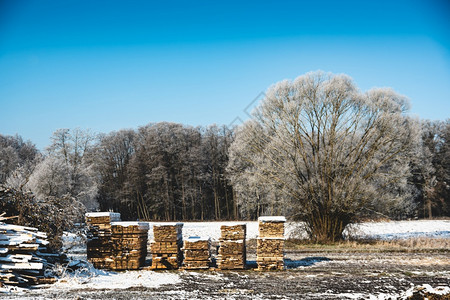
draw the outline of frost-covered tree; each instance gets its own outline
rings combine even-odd
[[[48,156],[40,162],[36,167],[29,180],[28,187],[38,198],[43,199],[47,197],[60,197],[67,194],[70,194],[70,172],[65,160],[59,157],[52,156]]]
[[[413,181],[418,188],[419,216],[431,218],[435,216],[450,216],[450,119],[446,121],[424,121],[422,124],[422,154],[414,165],[414,174]]]
[[[40,157],[39,152],[35,146],[35,145],[28,141],[24,142],[20,136],[4,136],[0,134],[0,184],[13,185],[14,188],[21,190],[28,180],[28,179]]]
[[[382,205],[397,205],[411,198],[407,183],[409,174],[409,154],[414,148],[419,138],[419,129],[415,121],[403,115],[409,105],[407,99],[390,89],[382,88],[361,92],[348,76],[314,72],[299,77],[293,81],[282,81],[269,88],[263,101],[254,112],[254,117],[238,129],[235,140],[230,149],[230,162],[228,167],[230,177],[242,206],[248,200],[244,198],[246,185],[239,182],[253,180],[275,191],[279,199],[289,199],[283,203],[291,217],[305,221],[311,238],[317,241],[332,241],[341,239],[344,228],[364,214]]]
[[[65,129],[60,129],[55,132],[52,137],[52,144],[48,149],[48,153],[41,163],[37,166],[30,179],[28,186],[35,194],[42,198],[50,196],[61,197],[66,194],[74,198],[84,204],[88,210],[94,210],[99,206],[96,199],[97,193],[97,181],[98,177],[94,168],[94,157],[92,152],[92,148],[96,138],[97,137],[88,130],[83,130],[77,129],[73,130]]]

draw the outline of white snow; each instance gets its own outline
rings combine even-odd
[[[208,241],[211,239],[208,237],[192,236],[190,236],[187,240],[187,241],[192,243],[193,242],[204,241]]]
[[[49,286],[48,290],[58,290],[56,291],[75,289],[125,289],[135,287],[156,288],[165,284],[177,284],[181,282],[180,276],[175,273],[164,272],[144,271],[109,272],[105,271],[97,271],[94,277],[83,280],[75,276],[68,276]]]
[[[159,227],[170,226],[179,226],[183,227],[184,223],[180,222],[165,222],[163,223],[153,223],[153,226]]]
[[[264,223],[265,222],[286,222],[286,218],[283,216],[263,216],[258,218],[259,221]]]
[[[424,285],[414,286],[412,287],[408,290],[402,295],[402,299],[413,296],[413,293],[417,291],[422,291],[425,293],[433,294],[438,295],[445,295],[450,294],[450,287],[448,286],[438,286],[434,288],[428,284],[422,284]]]
[[[115,222],[111,222],[111,225],[114,226],[120,226],[124,227],[133,226],[138,226],[141,228],[145,229],[149,229],[149,223],[147,222],[142,222],[134,221],[136,222],[128,221],[117,221]]]
[[[352,225],[345,233],[352,235],[353,237],[378,239],[385,240],[389,240],[413,238],[423,237],[440,238],[450,238],[450,220],[416,220],[412,221],[398,221],[376,222],[369,222]]]
[[[110,219],[116,219],[120,220],[120,213],[108,212],[89,212],[91,213],[86,213],[86,217],[103,217],[108,216],[112,218]]]
[[[450,220],[413,220],[411,221],[401,221],[369,222],[357,224],[352,226],[343,233],[348,236],[349,234],[355,237],[381,239],[385,240],[423,237],[444,238],[450,238]],[[196,236],[209,237],[213,240],[220,240],[221,232],[220,227],[223,225],[230,226],[246,224],[247,228],[246,233],[246,240],[258,238],[258,221],[239,222],[219,221],[217,222],[185,222],[182,231],[183,239],[187,239],[191,236]],[[302,239],[308,237],[301,222],[286,222],[285,229],[284,238],[298,238]],[[175,223],[163,223],[149,222],[150,227],[149,234],[149,240],[153,240],[153,226],[157,225],[161,226],[167,224],[177,224]]]

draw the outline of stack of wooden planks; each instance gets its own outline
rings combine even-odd
[[[246,237],[246,224],[238,224],[234,225],[221,225],[221,235],[218,254],[217,259],[217,267],[224,270],[227,269],[244,269],[246,266],[246,245],[245,241]]]
[[[87,238],[87,255],[88,261],[92,263],[95,268],[106,269],[112,268],[112,264],[113,250],[112,241],[111,222],[120,221],[120,213],[106,212],[97,212],[93,213],[86,213],[85,218],[88,229]]]
[[[185,269],[209,269],[211,262],[211,253],[210,249],[211,245],[211,241],[210,238],[203,238],[196,236],[192,236],[187,239],[184,243],[184,260],[183,264]]]
[[[111,269],[116,270],[133,270],[141,268],[144,265],[147,254],[147,246],[149,225],[145,222],[111,222],[111,235],[113,251],[112,263],[111,264]]]
[[[46,282],[52,282],[52,280],[44,278],[44,269],[47,264],[46,256],[52,255],[44,252],[49,242],[46,240],[47,236],[45,232],[39,232],[37,228],[6,224],[0,221],[0,284],[21,285],[26,286]]]
[[[261,217],[258,219],[259,223],[259,236],[257,240],[257,260],[258,270],[264,271],[267,270],[284,270],[284,224],[286,221],[285,217],[281,216],[275,216],[273,217]]]
[[[139,269],[144,265],[147,252],[147,245],[149,224],[145,222],[120,222],[120,213],[101,212],[97,213],[86,213],[86,222],[88,226],[87,256],[89,261],[97,268],[101,268],[115,270],[128,270]]]
[[[164,224],[158,224],[153,226],[154,241],[151,244],[152,264],[151,269],[178,269],[182,261],[183,256],[182,249],[182,231],[183,223],[166,223]]]

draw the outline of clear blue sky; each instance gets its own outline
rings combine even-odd
[[[151,122],[170,121],[192,125],[229,124],[237,117],[247,119],[244,108],[273,83],[283,79],[291,79],[310,71],[319,70],[349,74],[363,91],[373,87],[391,87],[411,99],[412,113],[424,119],[445,119],[450,117],[450,2],[446,0],[373,1],[146,1],[0,0],[0,133],[10,135],[19,134],[35,143],[41,150],[49,144],[52,132],[60,128],[89,128],[96,132],[108,132],[125,128],[136,128]]]

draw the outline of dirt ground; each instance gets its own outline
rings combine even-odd
[[[433,287],[450,286],[450,250],[405,252],[336,251],[326,252],[301,249],[287,251],[285,255],[286,271],[260,272],[251,269],[243,271],[159,271],[163,272],[174,272],[180,276],[181,283],[163,285],[157,288],[145,288],[139,287],[122,289],[112,286],[108,289],[73,289],[58,291],[43,288],[28,291],[19,295],[10,294],[4,299],[170,299],[401,299],[401,295],[413,286],[428,284]],[[256,255],[251,250],[247,257],[250,267],[255,266]]]

